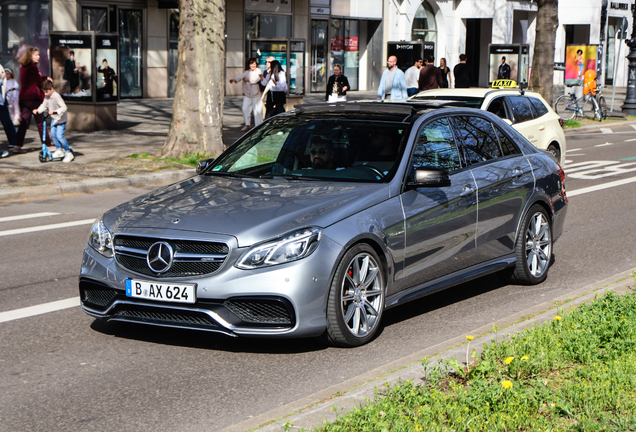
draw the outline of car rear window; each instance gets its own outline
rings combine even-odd
[[[533,119],[533,114],[530,106],[528,102],[527,97],[521,96],[508,96],[508,98],[512,108],[516,123],[524,122]]]
[[[548,113],[548,109],[547,108],[539,99],[532,97],[528,97],[528,99],[534,109],[535,117],[540,117]]]

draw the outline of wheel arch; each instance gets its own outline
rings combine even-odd
[[[517,227],[515,237],[515,245],[521,233],[522,229],[522,224],[528,211],[536,204],[537,204],[544,208],[549,218],[550,226],[554,225],[553,224],[554,214],[554,209],[550,206],[549,201],[546,197],[539,196],[535,196],[532,200],[528,200],[523,210],[520,214],[519,218],[517,222]]]

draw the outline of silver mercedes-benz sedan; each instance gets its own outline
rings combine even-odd
[[[554,242],[562,232],[567,206],[563,171],[551,154],[537,149],[511,127],[489,112],[430,103],[360,102],[303,106],[275,117],[249,132],[216,159],[202,162],[194,176],[118,206],[96,220],[84,252],[79,283],[82,309],[98,319],[211,331],[233,336],[316,337],[336,346],[358,346],[371,340],[378,330],[384,310],[483,275],[498,272],[515,283],[536,284],[547,278]]]

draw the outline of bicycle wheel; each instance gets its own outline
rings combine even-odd
[[[600,96],[598,100],[598,104],[600,109],[600,114],[601,112],[602,119],[606,119],[608,116],[606,101],[605,101],[604,97]]]
[[[566,120],[570,120],[576,116],[576,109],[575,104],[572,103],[571,97],[567,95],[564,95],[559,97],[556,101],[555,106],[555,112],[561,117]]]
[[[584,101],[582,110],[582,114],[584,118],[593,119],[597,116],[596,107],[595,101],[591,97]]]

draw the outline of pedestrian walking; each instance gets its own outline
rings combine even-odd
[[[48,77],[42,75],[38,68],[40,57],[39,49],[34,47],[29,47],[24,52],[19,61],[22,66],[20,70],[20,80],[21,86],[19,90],[19,104],[21,113],[20,122],[13,150],[14,153],[27,153],[22,149],[26,132],[31,123],[32,110],[38,108],[42,102],[44,98],[41,88],[40,88],[44,80],[52,80]],[[43,118],[38,114],[34,115],[40,138],[43,135]],[[50,147],[50,136],[46,133],[45,143]]]
[[[7,106],[9,110],[10,116],[15,126],[19,125],[20,118],[19,99],[19,85],[16,79],[12,69],[7,68],[5,71],[6,76],[5,80],[6,94],[6,98]]]
[[[2,86],[2,91],[0,91],[0,121],[7,137],[8,143],[9,148],[14,148],[15,143],[16,139],[16,130],[11,118],[5,97],[6,87],[6,73],[3,67],[0,64],[0,86]]]
[[[418,91],[418,83],[420,72],[421,67],[423,62],[422,58],[418,58],[415,62],[414,65],[407,69],[405,73],[405,79],[407,87],[407,93],[409,97],[415,95]]]
[[[262,84],[266,85],[265,96],[270,102],[271,110],[268,108],[265,118],[269,118],[280,113],[285,112],[286,94],[288,87],[287,87],[285,71],[277,60],[271,60],[271,72],[268,79],[265,77],[265,82],[261,81]]]
[[[342,74],[342,66],[339,64],[334,64],[334,74],[329,77],[326,88],[326,92],[325,101],[331,102],[346,101],[347,97],[345,92],[350,89],[349,83],[347,77]]]
[[[268,92],[267,85],[269,81],[271,73],[271,62],[275,60],[274,56],[269,56],[266,60],[266,69],[261,76],[261,81],[259,85],[263,95],[263,101],[265,108],[265,113],[266,111],[265,117],[268,118],[266,113],[273,113],[274,107],[273,102],[267,97],[266,88]]]
[[[51,117],[51,136],[54,142],[56,149],[52,155],[54,158],[63,157],[63,162],[67,163],[73,160],[74,156],[65,137],[66,124],[68,120],[67,107],[63,99],[55,90],[53,83],[47,80],[43,82],[42,87],[45,97],[41,104],[37,109],[33,109],[33,114],[36,115],[47,112]]]
[[[442,77],[440,69],[434,66],[434,59],[432,56],[425,59],[425,66],[420,69],[420,74],[418,82],[419,84],[419,91],[423,91],[440,88],[442,85]]]
[[[501,62],[501,63],[498,69],[498,74],[497,79],[510,79],[511,70],[510,66],[506,63],[506,57],[502,55]]]
[[[472,71],[471,67],[467,63],[467,56],[464,54],[460,54],[460,63],[456,65],[453,70],[455,81],[455,88],[468,88],[471,86],[472,78]]]
[[[254,117],[254,123],[256,127],[263,122],[263,107],[261,90],[259,85],[261,80],[262,72],[257,66],[257,62],[255,58],[249,58],[248,63],[248,69],[235,78],[230,79],[230,83],[243,83],[243,94],[244,96],[242,108],[245,124],[241,131],[247,131],[251,126],[251,114],[253,111]]]
[[[408,98],[407,86],[404,73],[397,66],[397,56],[390,56],[387,60],[387,67],[383,73],[380,81],[377,93],[377,100],[383,100],[387,99],[392,100],[403,100]]]
[[[442,88],[451,88],[452,85],[451,74],[450,68],[447,65],[445,57],[440,59],[440,64],[439,68],[441,73],[442,79]]]

